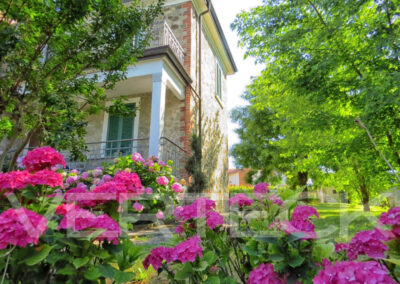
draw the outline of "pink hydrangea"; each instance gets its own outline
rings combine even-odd
[[[203,254],[203,249],[200,244],[201,244],[202,240],[201,239],[198,235],[196,235],[180,243],[174,247],[172,251],[171,256],[173,260],[177,260],[183,263],[190,262],[195,262],[197,255],[200,259],[201,258]]]
[[[391,208],[388,212],[382,213],[380,218],[378,222],[381,225],[391,225],[392,229],[393,237],[398,238],[400,238],[400,207],[394,207],[396,208]]]
[[[284,202],[278,197],[274,195],[272,195],[269,197],[269,201],[270,199],[273,203],[274,204],[278,204],[276,205],[283,206],[284,204]]]
[[[176,234],[181,235],[185,230],[182,224],[180,225],[178,225],[175,231]]]
[[[4,173],[0,173],[0,192],[5,193],[10,192],[14,190],[20,190],[26,187],[30,180],[30,175],[28,171],[11,171],[13,172]]]
[[[143,265],[146,271],[151,264],[155,270],[157,270],[162,267],[162,264],[164,260],[168,263],[173,261],[172,257],[171,257],[173,249],[172,248],[164,247],[159,247],[152,249],[150,255],[147,256],[143,262]]]
[[[139,188],[142,188],[142,184],[140,179],[137,173],[131,173],[124,171],[120,171],[114,176],[113,181],[117,183],[121,183],[125,185],[126,186],[128,191],[133,192],[131,191],[135,191]]]
[[[73,184],[77,182],[78,178],[78,176],[74,175],[75,176],[71,176],[67,177],[66,182],[66,183],[71,184]]]
[[[90,177],[90,173],[88,172],[84,172],[83,174],[82,172],[81,179],[86,180],[88,180]]]
[[[181,184],[177,183],[174,183],[171,187],[174,192],[176,193],[180,193],[184,190]]]
[[[76,202],[79,207],[93,207],[97,205],[96,199],[96,195],[92,192],[88,192],[85,185],[83,184],[77,184],[79,185],[75,188],[70,189],[64,193],[64,199],[67,201],[71,201]]]
[[[212,230],[218,226],[219,226],[223,225],[224,221],[223,217],[218,212],[214,211],[210,211],[206,213],[206,225]]]
[[[347,255],[350,260],[353,260],[357,259],[358,255],[367,255],[372,258],[377,259],[381,258],[385,258],[384,252],[388,250],[388,247],[382,242],[390,239],[379,230],[375,228],[374,230],[368,231],[362,231],[356,234],[350,242],[348,250]]]
[[[143,211],[144,207],[142,204],[136,201],[133,206],[134,209],[139,212],[142,211]]]
[[[159,176],[161,177],[157,178],[156,182],[160,185],[164,186],[168,185],[169,181],[167,177],[163,176]]]
[[[70,203],[71,204],[62,204],[57,207],[55,213],[58,215],[64,216],[71,211],[78,209],[80,208],[74,204]]]
[[[102,167],[98,167],[92,171],[93,178],[94,177],[98,177],[102,175],[103,173],[103,169]]]
[[[8,245],[12,245],[21,247],[25,247],[29,244],[38,244],[39,238],[46,232],[47,228],[47,219],[40,215],[34,212],[22,207],[18,209],[9,209],[5,211],[0,214],[0,249],[5,249]]]
[[[354,283],[373,284],[382,283],[389,284],[393,284],[397,283],[389,276],[388,270],[384,266],[377,262],[373,261],[364,262],[342,261],[337,262],[334,266],[328,261],[324,259],[324,269],[319,272],[317,276],[313,280],[313,284],[327,284],[332,283],[349,284]]]
[[[110,181],[112,182],[107,182],[97,186],[89,193],[92,193],[99,204],[102,204],[109,201],[117,201],[121,204],[128,199],[128,191],[126,187],[123,183],[118,183],[114,181]]]
[[[153,193],[153,189],[150,187],[149,187],[145,189],[145,193],[148,195],[152,195]]]
[[[46,147],[37,148],[31,151],[29,151],[22,161],[22,165],[25,166],[28,171],[32,172],[46,169],[50,169],[57,165],[67,166],[65,160],[63,156],[51,147],[46,146]]]
[[[57,211],[61,213],[65,213],[66,213],[60,223],[58,227],[58,229],[72,229],[75,231],[81,231],[90,228],[94,226],[96,221],[96,217],[94,214],[87,210],[81,209],[77,207],[73,207],[75,208],[63,208]],[[63,209],[67,209],[64,212],[63,211]]]
[[[156,218],[160,220],[164,218],[164,212],[162,211],[158,211],[156,214]]]
[[[299,220],[308,221],[310,216],[315,216],[319,219],[319,215],[316,209],[312,207],[308,206],[304,206],[298,205],[294,210],[292,214],[292,220]]]
[[[141,154],[139,153],[134,153],[132,156],[132,160],[137,163],[144,163],[145,161]]]
[[[285,279],[280,278],[276,272],[275,273],[274,268],[272,264],[268,263],[263,263],[256,268],[250,272],[247,282],[247,284],[284,284],[286,283]]]
[[[260,199],[264,197],[269,191],[269,187],[268,189],[269,184],[267,183],[260,183],[254,186],[254,193],[256,197]]]
[[[178,206],[174,211],[174,217],[178,220],[182,220],[187,221],[194,218],[201,218],[205,217],[206,213],[207,212],[213,210],[215,207],[215,202],[211,200],[204,198],[200,198],[196,200],[190,205],[184,206],[185,207]]]
[[[342,251],[347,251],[349,247],[350,246],[346,243],[336,243],[335,246],[335,251],[336,253]]]
[[[121,229],[118,223],[106,214],[96,217],[96,218],[93,225],[92,224],[91,228],[100,229],[105,229],[105,231],[100,234],[96,239],[100,241],[108,240],[109,241],[116,245],[119,244],[118,239],[121,234]]]
[[[302,220],[290,220],[292,221],[287,221],[281,222],[280,227],[288,234],[300,234],[303,240],[310,239],[314,239],[318,238],[314,230],[315,227],[311,222]]]
[[[242,193],[238,193],[240,194],[237,194],[233,197],[229,199],[229,205],[232,206],[236,204],[240,207],[247,206],[251,206],[254,201],[251,199],[246,195]]]
[[[57,172],[45,169],[46,170],[41,170],[36,172],[32,175],[31,176],[29,180],[29,183],[35,186],[36,185],[45,185],[51,187],[63,187],[63,178],[61,174]]]

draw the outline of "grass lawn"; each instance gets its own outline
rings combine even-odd
[[[322,203],[324,204],[311,205],[317,209],[320,215],[320,219],[314,219],[313,223],[315,224],[317,233],[320,238],[334,239],[335,241],[342,242],[348,241],[358,232],[362,230],[368,230],[374,228],[377,224],[377,220],[382,212],[386,211],[384,208],[376,206],[371,206],[371,212],[364,212],[362,205],[351,205],[340,203]]]

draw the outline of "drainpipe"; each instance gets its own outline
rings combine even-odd
[[[199,36],[198,43],[199,41],[199,46],[198,51],[199,49],[199,73],[198,77],[199,89],[199,95],[198,93],[199,99],[199,112],[198,117],[199,121],[198,123],[199,133],[200,147],[202,143],[202,90],[202,17],[210,11],[210,0],[205,0],[207,7],[207,9],[198,16],[199,20],[198,19],[199,25]]]

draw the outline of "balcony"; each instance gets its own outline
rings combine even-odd
[[[149,32],[151,33],[152,37],[149,44],[149,49],[158,47],[167,46],[171,49],[178,60],[183,66],[185,58],[185,53],[183,48],[169,26],[166,21],[159,21],[155,22]]]
[[[87,148],[84,152],[87,159],[86,161],[76,161],[71,159],[71,154],[67,151],[60,151],[60,153],[64,155],[68,169],[77,169],[81,171],[89,170],[101,166],[105,163],[112,163],[115,158],[131,155],[134,153],[139,153],[146,159],[149,155],[149,138],[140,138],[138,139],[128,139],[122,140],[104,141],[91,143],[87,143]],[[178,178],[183,178],[183,171],[186,160],[186,151],[178,145],[166,137],[161,137],[159,146],[160,148],[160,160],[166,162],[173,161],[173,175]],[[6,165],[10,162],[15,151],[10,151],[6,158]],[[32,150],[34,148],[26,148],[22,156],[24,156],[28,150]]]

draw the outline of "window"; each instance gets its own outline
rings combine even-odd
[[[216,79],[216,94],[219,99],[222,100],[222,71],[220,66],[217,62]]]
[[[134,116],[126,117],[115,115],[110,114],[108,120],[107,138],[106,153],[108,157],[116,156],[125,155],[131,154],[133,149],[133,140],[134,122],[135,118]],[[127,106],[133,109],[137,106],[134,104],[128,104]]]

